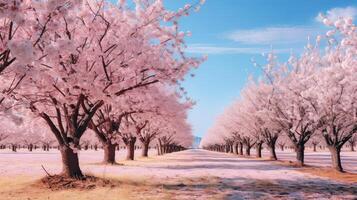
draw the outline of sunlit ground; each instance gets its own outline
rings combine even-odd
[[[157,157],[152,149],[150,158],[139,158],[134,161],[123,161],[125,154],[124,150],[119,151],[117,160],[121,165],[110,166],[98,164],[102,161],[102,151],[82,151],[80,155],[81,167],[85,173],[112,180],[117,181],[118,185],[111,187],[96,187],[90,190],[76,189],[54,191],[38,184],[38,180],[46,175],[41,166],[42,164],[51,175],[61,172],[61,162],[59,153],[55,150],[46,153],[39,151],[33,153],[23,152],[12,153],[6,150],[1,152],[0,163],[1,167],[0,190],[0,199],[243,199],[247,198],[256,199],[272,198],[277,199],[321,199],[325,198],[346,199],[357,199],[357,184],[353,182],[356,176],[346,180],[342,179],[338,180],[325,174],[315,175],[317,171],[312,168],[301,169],[289,166],[283,163],[269,161],[262,159],[244,158],[229,154],[210,152],[202,150],[189,150]],[[311,165],[318,165],[325,166],[329,164],[329,154],[325,152],[308,152],[306,156],[306,164]],[[342,152],[343,163],[347,171],[353,172],[357,171],[357,157],[355,152]],[[294,159],[294,152],[279,152],[278,156],[285,160]]]

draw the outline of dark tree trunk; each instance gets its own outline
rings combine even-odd
[[[350,144],[350,151],[354,152],[355,151],[354,146],[354,144]]]
[[[11,148],[13,152],[17,152],[17,146],[15,145],[11,145]]]
[[[269,146],[270,158],[272,160],[277,160],[277,154],[276,156],[275,146]]]
[[[299,143],[295,145],[294,149],[296,153],[296,160],[298,165],[303,166],[304,164],[304,151],[305,147],[304,143]]]
[[[245,155],[248,156],[250,156],[250,151],[251,147],[248,145],[246,145],[245,151]]]
[[[271,136],[266,139],[266,143],[269,149],[270,155],[270,157],[268,157],[272,160],[277,160],[276,149],[276,142],[278,138],[277,136]]]
[[[115,150],[116,145],[111,143],[112,142],[109,142],[103,145],[104,153],[104,159],[103,163],[108,164],[115,164],[115,154],[116,154]]]
[[[33,144],[29,144],[28,149],[31,153],[33,149]]]
[[[332,167],[336,170],[342,172],[343,172],[343,170],[340,156],[341,148],[334,146],[328,146],[328,148],[331,154],[332,162]]]
[[[144,141],[142,144],[142,157],[148,157],[149,143],[148,141]]]
[[[243,144],[241,141],[239,144],[239,155],[243,155]]]
[[[127,140],[126,145],[127,151],[127,155],[126,160],[134,160],[134,156],[135,148],[136,137],[131,137]]]
[[[160,155],[161,155],[161,150],[160,152],[161,147],[160,149],[159,145],[156,146],[157,150],[157,154]]]
[[[84,178],[84,176],[79,166],[79,162],[78,155],[77,153],[74,153],[72,149],[66,146],[61,146],[60,151],[62,156],[62,160],[63,168],[62,173],[63,175],[71,178],[82,179]]]
[[[259,142],[261,143],[257,143],[256,146],[256,157],[261,158],[262,156],[262,144],[264,143]]]

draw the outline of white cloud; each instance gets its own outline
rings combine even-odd
[[[233,32],[227,35],[227,39],[228,38],[234,41],[239,42],[243,44],[258,44],[262,45],[270,44],[274,45],[279,44],[291,44],[303,42],[307,42],[307,37],[309,36],[313,37],[319,34],[320,30],[316,28],[308,27],[269,27],[267,28],[258,29],[238,30]]]
[[[325,17],[332,21],[335,21],[341,17],[344,18],[350,18],[354,19],[357,15],[357,9],[356,7],[348,6],[350,7],[340,8],[333,8],[325,12],[327,13],[323,15],[325,16]],[[320,13],[315,19],[320,22],[323,20],[323,19]]]
[[[200,44],[192,44],[191,46],[190,44],[186,50],[187,53],[210,54],[260,54],[264,53],[271,52],[271,48],[255,47],[229,47],[219,46]],[[274,49],[272,50],[276,53],[286,53],[290,52],[290,49]]]

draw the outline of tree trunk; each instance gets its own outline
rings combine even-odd
[[[350,147],[350,151],[354,152],[355,151],[354,146],[354,144],[351,144]]]
[[[275,149],[275,143],[267,145],[269,146],[270,158],[272,160],[277,160],[277,157]]]
[[[313,146],[313,151],[316,152],[317,151],[316,148],[317,145],[315,143]]]
[[[305,147],[304,143],[298,143],[300,144],[296,144],[294,150],[295,148],[296,156],[296,160],[298,165],[303,166],[304,164],[304,151]]]
[[[108,164],[115,164],[115,153],[116,155],[115,149],[116,145],[111,143],[112,142],[109,142],[103,145],[104,153],[104,159],[103,163]]]
[[[161,155],[161,150],[160,152],[161,147],[160,149],[159,145],[156,146],[157,150],[157,154],[160,155]]]
[[[239,155],[243,155],[243,144],[241,141],[239,144]]]
[[[148,157],[149,143],[148,141],[144,141],[142,144],[142,157]]]
[[[250,151],[251,147],[248,145],[246,145],[245,151],[245,155],[248,156],[250,156]]]
[[[334,146],[328,146],[328,148],[331,154],[332,162],[332,167],[336,170],[340,172],[343,172],[342,163],[341,165],[341,160],[340,156],[341,148]]]
[[[17,146],[15,145],[11,145],[11,148],[13,152],[17,152]]]
[[[31,153],[33,149],[33,144],[29,144],[28,149]]]
[[[280,145],[281,151],[284,151],[284,145]]]
[[[73,152],[74,151],[70,148],[66,146],[61,146],[60,150],[62,157],[62,163],[63,167],[62,174],[65,176],[72,178],[80,179],[84,179],[84,175],[83,175],[79,166],[78,154]]]
[[[134,156],[135,148],[136,137],[130,137],[126,143],[127,153],[126,161],[127,160],[134,160]]]
[[[262,144],[264,143],[257,143],[256,146],[256,157],[261,158],[262,156]]]

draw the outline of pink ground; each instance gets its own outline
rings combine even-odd
[[[129,199],[158,199],[167,199],[160,195],[168,193],[172,194],[169,198],[178,199],[277,199],[357,199],[357,184],[345,184],[299,172],[293,168],[278,165],[268,161],[242,158],[232,155],[201,150],[188,150],[182,152],[174,153],[163,156],[153,156],[155,152],[151,151],[152,158],[127,162],[123,162],[124,152],[119,152],[118,160],[124,166],[115,166],[97,165],[102,159],[102,151],[81,151],[80,156],[82,171],[102,177],[110,177],[128,180],[144,180],[148,184],[155,185],[155,189],[148,191],[144,194],[138,194]],[[53,150],[47,153],[41,151],[32,153],[24,152],[13,153],[6,151],[0,152],[0,175],[10,177],[24,176],[37,179],[45,175],[41,167],[42,164],[52,174],[60,172],[61,168],[60,156],[57,151]],[[328,165],[328,153],[324,152],[308,153],[306,157],[307,164],[322,165]],[[357,171],[357,158],[356,153],[343,152],[344,165],[348,171]],[[278,157],[284,159],[294,158],[294,154],[290,152],[278,152]]]

